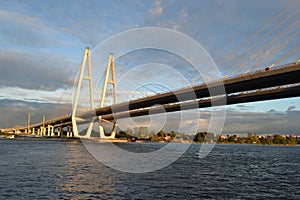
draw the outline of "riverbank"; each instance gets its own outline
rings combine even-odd
[[[237,135],[231,135],[223,136],[225,135],[216,136],[212,133],[202,132],[197,133],[195,136],[191,135],[177,133],[173,132],[169,133],[164,133],[160,132],[147,138],[138,138],[134,136],[126,134],[121,135],[120,133],[116,134],[116,139],[101,139],[98,137],[92,137],[87,139],[83,138],[70,138],[65,136],[61,137],[56,136],[56,137],[41,136],[37,136],[32,134],[28,135],[19,135],[3,133],[0,134],[0,139],[15,140],[23,140],[56,141],[79,141],[83,139],[103,143],[108,142],[112,142],[114,143],[119,142],[123,143],[127,142],[148,143],[167,143],[171,142],[182,143],[206,143],[207,140],[212,142],[218,140],[216,144],[232,144],[263,145],[286,146],[294,146],[300,144],[300,140],[299,136],[289,135],[281,135],[277,134],[271,135],[259,135],[248,133],[248,137],[241,137]]]
[[[52,137],[53,138],[47,137],[25,137],[20,136],[16,137],[12,137],[14,138],[8,137],[0,137],[0,140],[15,140],[32,141],[61,141],[65,142],[80,141],[80,139],[78,138],[60,138],[56,137],[58,138]]]

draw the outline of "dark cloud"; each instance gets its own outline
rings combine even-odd
[[[253,106],[243,105],[236,105],[236,107],[240,110],[252,110],[253,108]]]
[[[44,114],[47,120],[56,117],[67,114],[70,114],[72,105],[68,104],[61,104],[41,103],[29,102],[17,100],[0,100],[0,128],[7,128],[12,127],[17,125],[22,126],[27,125],[27,116],[29,111],[31,115],[31,122],[36,123],[40,122]]]
[[[299,117],[300,119],[300,110],[295,110],[287,112],[282,112],[271,110],[271,112],[246,112],[248,111],[242,112],[227,112],[226,121],[224,128],[224,133],[236,133],[240,134],[250,132],[254,132],[262,134],[267,133],[272,133],[270,134],[279,133],[283,133],[281,134],[287,133],[300,134]]]
[[[266,112],[270,113],[277,113],[277,111],[273,109],[271,109]]]
[[[296,106],[292,105],[293,106],[289,106],[287,110],[287,112],[292,110],[296,109]]]
[[[0,76],[0,87],[17,87],[29,89],[33,89],[46,90],[50,91],[52,90],[56,90],[60,88],[67,88],[73,86],[75,73],[76,65],[75,63],[66,58],[61,57],[57,57],[50,55],[45,54],[37,55],[26,53],[19,51],[8,51],[0,50],[0,67],[1,71]]]

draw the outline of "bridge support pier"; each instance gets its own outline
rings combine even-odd
[[[111,131],[109,136],[106,136],[105,133],[104,128],[102,124],[104,122],[108,122],[112,123],[109,121],[107,121],[100,118],[102,117],[98,117],[98,123],[100,134],[100,138],[103,139],[113,139],[115,138],[116,130],[117,125],[116,122],[113,123],[113,127]]]
[[[115,137],[116,132],[114,131],[113,130],[110,134],[110,136],[106,136],[105,133],[103,126],[99,126],[100,136],[101,139],[114,139]]]
[[[62,129],[61,127],[58,127],[57,130],[58,137],[61,137]]]
[[[54,135],[54,126],[50,125],[48,125],[47,130],[48,128],[47,132],[48,130],[47,136],[49,136],[53,137]]]
[[[72,128],[73,127],[69,126],[67,128],[67,138],[74,137],[76,137],[72,130]]]
[[[38,129],[38,135],[41,136],[46,136],[46,128],[42,126]]]

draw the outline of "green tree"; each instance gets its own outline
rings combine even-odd
[[[156,135],[152,135],[150,138],[150,141],[156,142],[161,141],[161,138],[160,137]]]
[[[219,135],[218,142],[218,143],[222,143],[226,141],[220,136]]]
[[[173,131],[171,131],[170,134],[171,139],[174,139],[176,137],[177,133]]]
[[[267,144],[267,142],[265,138],[263,137],[261,138],[260,139],[260,143],[263,144]]]
[[[273,144],[273,140],[270,136],[269,139],[268,137],[266,141],[267,143],[268,144],[270,145]]]
[[[168,134],[166,133],[165,132],[161,130],[161,131],[157,133],[157,136],[163,138]]]
[[[195,136],[193,140],[194,142],[203,143],[204,141],[204,139],[207,134],[206,132],[198,132]]]
[[[287,144],[292,145],[296,145],[296,140],[295,139],[291,137],[287,137],[287,142],[286,140]]]
[[[273,139],[273,143],[276,144],[281,144],[281,136],[279,134],[275,134]]]
[[[237,139],[237,143],[242,144],[244,143],[243,138],[239,137]]]
[[[233,135],[228,138],[228,142],[233,143],[235,142],[235,138],[237,138]]]
[[[117,138],[127,138],[125,139],[129,138],[127,133],[123,131],[119,131],[121,132],[117,132],[115,136]]]
[[[286,145],[287,143],[286,138],[284,138],[281,136],[280,140],[280,144]]]

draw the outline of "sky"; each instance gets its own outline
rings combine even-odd
[[[136,28],[151,27],[158,27],[171,29],[183,33],[192,38],[202,45],[217,65],[221,76],[231,76],[258,69],[262,69],[275,63],[279,65],[299,60],[300,28],[300,1],[288,0],[254,0],[250,1],[230,0],[189,0],[185,1],[175,0],[149,0],[79,1],[41,1],[37,0],[19,1],[10,1],[0,0],[0,128],[26,124],[28,111],[31,115],[32,123],[40,121],[44,114],[47,119],[71,112],[72,104],[73,88],[85,47],[97,48],[98,44],[110,37],[121,32]],[[185,78],[196,83],[200,83],[191,66],[176,56],[168,53],[149,49],[130,53],[116,60],[116,71],[118,79],[131,70],[140,75],[125,84],[119,85],[118,98],[122,101],[134,98],[140,97],[138,92],[149,95],[186,86],[186,82],[180,80],[176,74],[171,75],[163,71],[159,72],[148,70],[145,77],[145,68],[134,68],[149,63],[158,63],[169,66]],[[224,133],[245,133],[249,132],[266,133],[281,133],[300,134],[300,98],[285,99],[228,106],[225,124],[223,129]],[[209,111],[204,109],[201,116],[199,130],[205,129],[209,121],[209,114],[204,114]],[[144,86],[145,78],[154,81],[165,80],[164,84]],[[137,85],[142,85],[137,89],[133,87]],[[100,83],[96,88],[102,88]],[[167,129],[172,129],[173,123]]]

